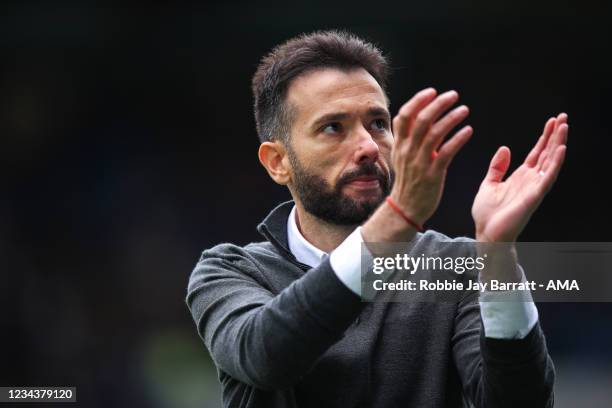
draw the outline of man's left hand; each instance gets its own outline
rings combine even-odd
[[[480,242],[515,242],[519,235],[530,218],[554,183],[559,173],[565,157],[568,128],[566,114],[562,113],[555,118],[548,119],[542,135],[525,160],[506,180],[502,181],[510,165],[510,149],[504,146],[500,147],[492,158],[489,169],[482,183],[476,196],[472,207],[472,215],[475,222],[476,232],[476,240]]]

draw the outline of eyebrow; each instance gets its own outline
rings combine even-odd
[[[336,112],[332,113],[325,114],[314,121],[310,128],[316,129],[324,123],[328,122],[332,122],[344,120],[350,116],[350,114],[346,112]],[[372,107],[367,110],[366,115],[370,117],[380,116],[384,116],[385,118],[390,119],[390,115],[387,109],[379,107]]]

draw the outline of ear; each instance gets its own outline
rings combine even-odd
[[[271,178],[277,183],[281,185],[287,185],[291,179],[291,170],[286,150],[282,143],[278,141],[271,142],[265,142],[260,145],[258,152],[258,157],[260,162],[267,171]]]

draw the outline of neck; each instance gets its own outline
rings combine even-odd
[[[331,224],[320,219],[305,211],[301,204],[296,201],[296,221],[298,228],[305,239],[313,245],[324,252],[329,253],[341,244],[357,227],[357,225],[349,226]]]

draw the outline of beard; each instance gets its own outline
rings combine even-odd
[[[366,221],[384,200],[389,193],[394,177],[392,169],[388,175],[375,163],[369,162],[361,165],[356,169],[341,176],[334,186],[330,186],[323,177],[311,172],[301,165],[292,149],[288,149],[288,157],[294,171],[294,186],[296,194],[307,212],[330,224],[347,226],[352,225],[359,225]],[[374,176],[379,182],[381,192],[374,196],[355,199],[343,193],[341,189],[355,178],[362,176]]]

